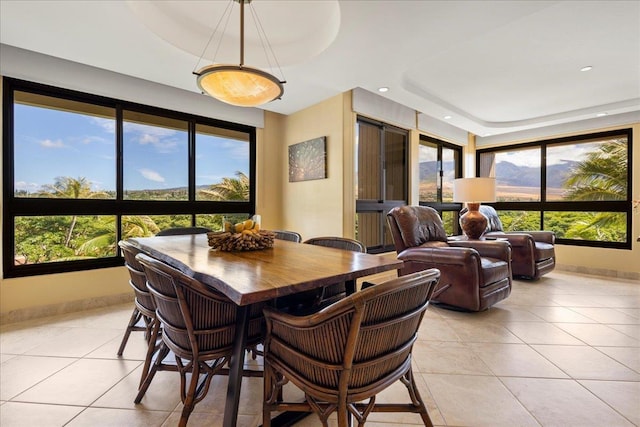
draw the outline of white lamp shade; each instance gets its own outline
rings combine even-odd
[[[453,196],[454,202],[472,203],[493,202],[496,200],[496,183],[495,178],[477,177],[465,178],[455,179],[453,185]]]

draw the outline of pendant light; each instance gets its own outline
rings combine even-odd
[[[218,64],[208,65],[195,72],[197,76],[197,84],[201,91],[225,103],[237,106],[248,107],[254,107],[262,105],[282,97],[285,82],[262,70],[244,65],[244,7],[252,0],[232,0],[240,3],[240,65]]]

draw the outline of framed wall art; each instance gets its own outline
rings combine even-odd
[[[309,140],[288,146],[289,182],[323,179],[327,178],[327,164],[326,137],[320,137]]]

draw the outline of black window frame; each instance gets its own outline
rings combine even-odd
[[[442,185],[443,169],[442,152],[443,148],[450,149],[457,153],[457,161],[455,165],[455,179],[462,178],[462,164],[463,152],[462,147],[433,137],[421,134],[419,140],[421,146],[423,141],[436,146],[439,170],[438,171],[440,181],[438,185],[437,194],[438,201],[431,202],[419,201],[418,205],[434,208],[442,218],[443,212],[453,212],[454,216],[454,234],[461,234],[458,221],[460,212],[463,207],[463,203],[447,202],[442,202]]]
[[[60,261],[15,266],[14,256],[15,240],[14,218],[20,216],[90,215],[110,215],[116,217],[116,241],[121,240],[121,219],[123,215],[191,215],[191,225],[195,225],[196,214],[254,214],[256,203],[256,127],[249,126],[166,109],[27,81],[3,76],[3,121],[3,243],[3,278],[9,278],[106,268],[124,265],[118,248],[115,256],[86,260]],[[16,91],[32,93],[113,108],[116,112],[116,199],[56,199],[15,197],[14,152],[14,95]],[[123,200],[123,110],[133,111],[186,121],[189,127],[188,148],[188,201]],[[247,133],[249,137],[249,178],[250,192],[248,201],[195,201],[195,135],[196,123]]]
[[[632,128],[623,128],[614,130],[541,140],[532,142],[509,145],[476,150],[476,176],[480,176],[480,158],[483,153],[511,151],[524,148],[540,148],[541,162],[540,175],[540,201],[504,202],[489,203],[498,211],[507,211],[514,210],[540,212],[540,229],[544,231],[544,212],[615,212],[626,213],[627,221],[626,242],[607,242],[561,238],[556,238],[556,243],[566,245],[596,247],[632,250],[632,219],[633,215],[632,198],[633,190],[632,186],[633,174],[633,135]],[[627,138],[627,196],[625,201],[546,201],[546,177],[547,173],[546,162],[547,158],[546,153],[547,147],[561,144],[585,142],[596,139],[605,139],[618,136]]]

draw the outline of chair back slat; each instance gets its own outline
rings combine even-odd
[[[290,350],[303,349],[305,354],[321,362],[337,364],[341,364],[344,354],[344,348],[346,344],[351,324],[352,312],[348,312],[314,328],[291,328],[277,322],[273,322],[273,333],[283,341],[291,346]],[[327,346],[327,336],[331,336],[331,343],[338,343],[341,345]]]
[[[302,241],[302,236],[298,233],[294,231],[284,230],[273,230],[276,239],[284,240],[299,243],[303,242]]]
[[[280,359],[286,364],[290,365],[301,375],[314,383],[321,384],[326,387],[338,387],[346,346],[351,328],[354,310],[348,310],[320,325],[310,328],[304,327],[292,328],[274,321],[272,332],[274,337],[279,337],[271,343],[270,350],[274,356]]]
[[[391,379],[395,380],[391,374],[395,371],[402,371],[406,370],[406,366],[411,363],[411,354],[412,346],[414,341],[412,340],[404,346],[375,360],[375,363],[367,363],[354,365],[350,372],[349,385],[349,389],[354,390],[387,380],[391,375]]]
[[[196,226],[191,227],[175,227],[164,229],[155,234],[158,236],[168,236],[183,235],[198,234],[202,234],[207,233],[211,231],[209,228]]]
[[[344,237],[330,236],[326,236],[324,237],[317,237],[306,240],[304,243],[350,251],[364,253],[366,253],[366,247],[360,241]],[[332,302],[346,296],[346,285],[344,282],[326,286],[322,291],[321,302]]]
[[[202,352],[214,349],[227,348],[231,348],[235,334],[235,327],[237,306],[229,300],[225,298],[217,299],[209,298],[189,287],[187,283],[178,280],[178,285],[184,297],[183,311],[185,315],[190,317],[193,325],[193,331],[198,348]]]
[[[329,237],[316,237],[308,239],[303,243],[307,244],[311,244],[315,245],[335,248],[344,250],[348,250],[356,252],[366,253],[366,247],[362,243],[357,240],[352,239],[343,237],[327,236]]]

